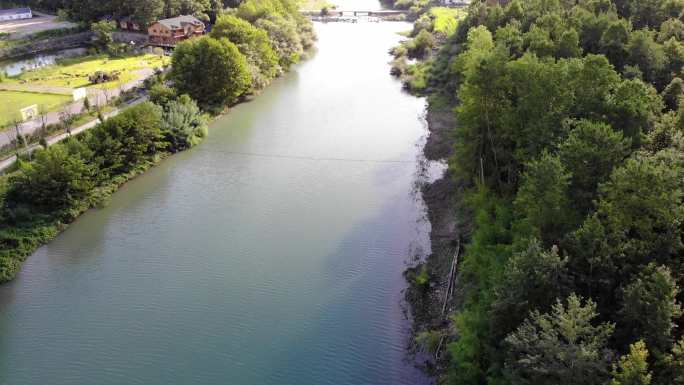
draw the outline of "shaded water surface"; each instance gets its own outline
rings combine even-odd
[[[218,384],[273,385],[417,384],[422,378],[405,360],[406,324],[401,308],[402,272],[409,254],[428,247],[424,209],[414,193],[423,128],[424,101],[402,93],[400,84],[389,76],[387,50],[401,38],[395,32],[411,27],[402,23],[317,25],[319,52],[252,101],[241,105],[211,125],[210,137],[195,149],[175,156],[123,187],[106,208],[86,213],[55,240],[32,255],[15,281],[0,287],[0,385]]]

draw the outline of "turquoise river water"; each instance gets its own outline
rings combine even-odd
[[[410,256],[430,248],[424,207],[415,187],[421,176],[421,148],[426,131],[422,118],[426,102],[402,92],[400,83],[389,75],[389,49],[401,39],[397,32],[411,28],[407,23],[333,23],[315,26],[319,37],[317,53],[250,102],[238,106],[212,124],[209,138],[195,149],[176,155],[123,187],[105,208],[88,211],[59,237],[30,256],[16,280],[0,287],[0,385],[232,384],[241,385],[380,385],[425,383],[421,374],[408,362],[405,351],[408,323],[402,311],[403,271]]]

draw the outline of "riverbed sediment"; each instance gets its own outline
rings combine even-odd
[[[450,327],[450,323],[442,314],[452,263],[462,240],[469,235],[468,214],[459,199],[462,195],[463,187],[447,169],[443,176],[431,183],[423,185],[421,191],[426,208],[426,214],[431,228],[430,232],[431,252],[418,264],[407,269],[405,274],[410,285],[406,292],[406,299],[410,306],[413,319],[413,330],[416,337],[425,332],[436,332],[436,335],[445,335],[441,332]],[[422,152],[428,161],[448,161],[453,154],[454,144],[454,129],[456,125],[455,101],[433,95],[428,98],[426,117],[428,136]],[[416,354],[417,364],[431,375],[438,375],[440,371],[440,356],[426,346],[415,344],[410,349],[415,353],[421,352],[424,354]],[[457,288],[446,303],[447,309],[452,309],[458,306],[460,296]],[[442,355],[448,341],[442,339],[440,348]],[[427,282],[419,283],[421,273],[427,277]]]

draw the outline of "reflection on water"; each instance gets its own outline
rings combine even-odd
[[[64,58],[78,57],[83,55],[87,52],[85,48],[73,48],[50,53],[44,53],[31,56],[31,57],[9,62],[10,63],[0,63],[0,69],[8,76],[17,76],[24,72],[55,64],[57,60]]]

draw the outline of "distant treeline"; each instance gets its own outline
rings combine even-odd
[[[513,0],[502,6],[493,1],[475,1],[449,41],[440,50],[418,66],[425,77],[419,86],[434,99],[457,100],[454,155],[449,161],[449,174],[467,191],[458,197],[465,209],[460,215],[474,226],[461,259],[458,280],[459,309],[452,315],[452,328],[427,331],[438,339],[445,335],[448,345],[441,382],[462,385],[490,384],[581,385],[610,384],[684,384],[684,350],[681,285],[684,281],[684,102],[684,1],[676,0]]]
[[[219,112],[242,97],[263,87],[298,61],[313,42],[314,36],[310,22],[300,17],[293,3],[288,0],[247,0],[231,14],[220,17],[211,35],[184,42],[178,46],[172,59],[173,66],[168,76],[158,75],[146,81],[150,101],[131,107],[91,129],[47,148],[36,151],[30,159],[20,160],[18,170],[0,178],[0,283],[13,279],[25,258],[39,246],[54,238],[65,226],[86,210],[102,203],[123,183],[142,172],[169,154],[184,150],[200,142],[207,134],[207,113]]]
[[[29,6],[35,9],[55,13],[61,10],[61,14],[68,16],[76,21],[91,22],[107,16],[116,17],[130,16],[141,24],[145,25],[159,18],[170,17],[181,15],[195,15],[207,21],[212,20],[226,8],[239,6],[240,0],[0,0],[0,8],[6,8],[20,6]]]

